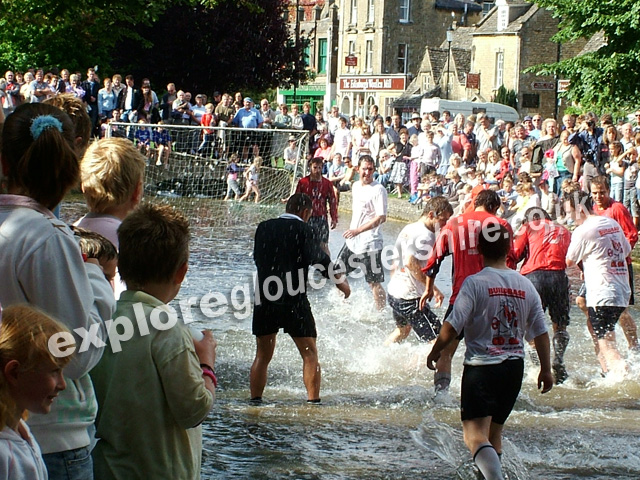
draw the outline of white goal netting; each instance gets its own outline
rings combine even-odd
[[[195,126],[118,123],[113,122],[105,132],[106,136],[128,137],[147,158],[147,166],[145,174],[145,196],[147,200],[167,202],[177,206],[192,219],[205,217],[216,219],[215,210],[226,197],[231,200],[239,200],[250,189],[249,195],[243,200],[254,203],[256,196],[255,189],[248,188],[253,183],[258,187],[260,204],[276,204],[291,194],[297,180],[305,174],[307,166],[308,132],[296,130],[224,128]],[[285,162],[285,149],[295,149],[295,164]],[[256,156],[262,159],[258,170],[254,166]],[[234,170],[237,178],[233,186]]]

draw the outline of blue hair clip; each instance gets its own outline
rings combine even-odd
[[[63,129],[62,122],[53,116],[51,115],[41,115],[34,118],[31,123],[30,132],[33,139],[37,140],[44,130],[51,128],[55,128],[62,133]]]

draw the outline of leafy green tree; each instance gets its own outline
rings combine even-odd
[[[561,78],[570,80],[570,86],[565,98],[580,104],[584,107],[608,111],[633,108],[637,107],[640,90],[640,3],[636,0],[535,0],[539,6],[551,10],[554,16],[559,18],[559,31],[552,39],[560,43],[572,42],[581,39],[590,39],[595,35],[603,35],[605,45],[594,51],[555,63],[539,65],[527,70],[545,75],[554,74]]]
[[[63,66],[72,70],[83,70],[92,65],[108,65],[114,43],[124,38],[133,38],[144,41],[137,33],[136,26],[150,24],[164,11],[166,7],[176,3],[169,0],[85,0],[81,1],[59,0],[9,0],[0,2],[0,64],[7,68],[22,69],[36,66],[47,68]]]
[[[141,36],[148,39],[148,44],[134,39],[126,39],[116,47],[112,63],[119,71],[133,74],[136,79],[146,76],[151,78],[158,88],[172,82],[182,89],[188,89],[194,92],[210,93],[216,90],[264,91],[270,88],[291,85],[296,79],[300,85],[308,79],[308,73],[300,59],[309,40],[303,37],[297,46],[285,18],[287,3],[281,0],[260,0],[259,9],[228,0],[222,0],[213,9],[199,5],[186,8],[180,5],[170,7],[155,23],[139,30]]]

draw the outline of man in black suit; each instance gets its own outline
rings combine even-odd
[[[98,93],[100,86],[94,68],[89,68],[87,74],[87,80],[83,82],[82,87],[85,91],[84,100],[88,107],[88,113],[90,117],[92,125],[92,136],[99,136],[98,119],[99,112],[98,111]]]
[[[135,123],[137,120],[137,107],[142,99],[140,91],[134,88],[134,79],[132,75],[127,75],[125,78],[126,87],[122,89],[118,97],[118,107],[121,112],[121,121]]]
[[[330,258],[321,248],[307,222],[312,212],[312,200],[308,195],[299,193],[291,196],[286,204],[286,213],[275,219],[268,220],[259,224],[255,235],[254,258],[258,271],[252,330],[257,342],[257,350],[250,374],[251,403],[258,404],[262,402],[262,394],[266,385],[268,365],[272,358],[275,347],[277,333],[281,328],[292,337],[303,359],[303,380],[307,391],[309,403],[320,403],[321,370],[317,355],[315,322],[306,293],[308,269],[311,265],[320,270],[325,277],[329,278],[347,298],[350,294],[350,288],[345,275],[335,273]]]

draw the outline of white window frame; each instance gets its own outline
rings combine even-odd
[[[357,25],[358,4],[358,0],[351,0],[350,11],[350,21],[349,25]]]
[[[504,50],[496,50],[495,79],[495,89],[499,89],[504,83]]]
[[[428,92],[431,88],[431,74],[429,73],[425,73],[427,74],[423,74],[422,85],[422,93]]]
[[[367,24],[372,26],[375,22],[375,6],[374,0],[370,0],[368,1],[367,20]]]
[[[355,57],[356,46],[356,42],[352,40],[349,40],[348,45],[348,55],[354,55]],[[347,68],[347,73],[355,73],[357,67],[349,66]]]
[[[400,0],[399,13],[399,21],[402,23],[409,23],[410,21],[410,14],[411,0]]]
[[[370,40],[366,40],[365,47],[366,45],[365,52],[365,71],[368,72],[372,72],[373,70],[373,39],[368,39]]]
[[[403,63],[403,67],[402,69],[398,68],[398,74],[399,73],[406,74],[408,70],[408,56],[409,44],[405,43],[399,43],[398,46],[398,52],[397,63],[399,68],[401,60]],[[404,46],[404,57],[401,57],[401,47]]]

